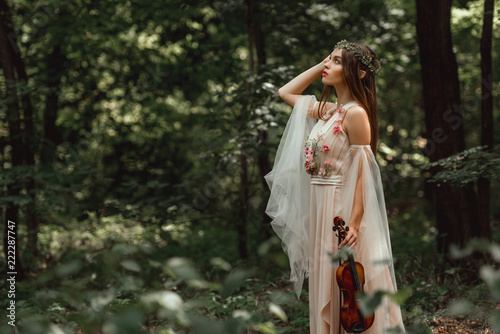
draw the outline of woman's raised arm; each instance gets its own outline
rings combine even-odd
[[[286,102],[293,107],[295,103],[298,98],[307,87],[318,78],[320,77],[324,69],[324,64],[321,62],[302,73],[296,77],[279,89],[279,94],[282,99]]]

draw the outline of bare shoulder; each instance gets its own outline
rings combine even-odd
[[[367,113],[363,107],[359,105],[355,105],[348,109],[348,111],[346,114],[346,121],[353,120],[360,121],[365,120],[369,123],[368,115]]]
[[[349,138],[350,143],[356,145],[369,145],[371,135],[369,118],[367,113],[362,106],[357,105],[352,107],[347,111],[343,124],[345,131]]]

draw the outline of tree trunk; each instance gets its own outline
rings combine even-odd
[[[11,147],[10,157],[12,169],[23,165],[23,140],[21,124],[21,117],[19,107],[19,100],[16,86],[15,65],[14,56],[15,52],[11,43],[12,35],[9,36],[9,25],[11,21],[9,15],[9,9],[5,0],[0,0],[0,56],[4,77],[5,77],[7,94],[6,99],[6,117],[8,122],[9,138],[9,144]],[[4,222],[5,222],[4,237],[4,248],[5,258],[8,259],[8,227],[7,220],[13,221],[19,227],[19,205],[13,201],[9,201],[6,206]],[[22,280],[26,276],[19,257],[20,247],[17,231],[15,235],[16,241],[15,261],[16,263],[17,279]],[[18,197],[21,192],[21,185],[17,184],[9,184],[6,188],[6,196]]]
[[[259,130],[258,133],[259,139],[258,137],[257,152],[257,158],[259,170],[263,188],[262,197],[264,199],[260,208],[262,215],[260,233],[262,235],[267,239],[268,239],[272,236],[271,219],[266,213],[265,211],[267,204],[267,200],[270,194],[266,180],[265,181],[264,176],[270,172],[272,167],[271,166],[269,159],[267,140],[267,130]]]
[[[493,118],[493,99],[492,60],[492,32],[493,24],[494,0],[485,0],[484,11],[483,27],[480,50],[481,56],[481,73],[482,101],[482,128],[481,145],[492,149],[494,145]],[[490,217],[490,180],[481,177],[478,181],[478,197],[479,203],[478,226],[481,233],[480,236],[484,238],[490,239],[491,232]]]
[[[255,39],[254,35],[253,10],[253,0],[246,0],[247,12],[247,25],[248,33],[249,55],[249,68],[250,72],[254,72],[254,45]]]
[[[269,192],[267,183],[263,177],[270,172],[272,167],[269,158],[269,152],[267,142],[267,129],[262,129],[257,131],[258,135],[256,148],[257,152],[257,161],[263,189],[262,195],[266,200],[269,196]],[[256,20],[253,20],[251,27],[253,28],[253,34],[258,64],[258,70],[259,74],[262,68],[267,62],[267,57],[264,46],[264,35],[260,25]],[[270,238],[272,234],[270,222],[271,224],[271,219],[265,212],[267,201],[263,201],[263,205],[261,206],[262,220],[261,234],[268,238]],[[259,6],[254,6],[254,16],[261,17],[260,14]]]
[[[248,185],[248,169],[247,152],[246,143],[242,135],[241,131],[239,131],[240,145],[239,143],[240,153],[240,197],[241,201],[239,210],[238,233],[238,243],[239,253],[240,259],[248,259],[247,239],[248,237],[247,225],[249,192]]]
[[[22,108],[24,112],[23,119],[24,126],[23,141],[23,158],[24,164],[31,167],[33,174],[27,177],[26,186],[26,191],[31,200],[27,207],[27,221],[28,241],[29,249],[34,257],[38,257],[38,246],[37,248],[39,227],[38,226],[38,218],[36,214],[36,185],[34,176],[35,170],[35,155],[37,143],[34,125],[33,107],[28,92],[21,92],[21,98]],[[19,52],[12,53],[16,68],[18,81],[23,83],[24,85],[28,85],[28,78],[24,63]],[[17,39],[10,39],[14,50],[18,50]],[[9,33],[15,34],[12,29]]]
[[[32,173],[34,174],[35,170],[35,165],[36,139],[33,118],[33,109],[29,94],[29,90],[25,90],[21,89],[19,93],[23,112],[22,122],[24,125],[22,133],[23,157],[23,163],[27,166],[31,167]],[[32,175],[28,175],[26,180],[25,189],[31,201],[27,206],[27,228],[29,249],[35,258],[38,254],[37,240],[38,234],[38,219],[36,215],[36,187],[34,175]],[[25,67],[25,63],[22,59],[17,42],[17,37],[10,22],[11,22],[10,16],[5,20],[10,23],[4,25],[10,44],[11,58],[14,64],[18,82],[28,86],[28,79]],[[3,1],[3,6],[6,8],[5,15],[9,15],[7,3]]]
[[[56,123],[59,105],[59,87],[61,80],[61,73],[63,72],[66,59],[64,55],[62,55],[60,45],[56,45],[50,54],[46,58],[46,66],[48,77],[47,84],[50,91],[46,99],[45,108],[43,115],[43,134],[41,139],[40,152],[40,162],[42,166],[49,166],[54,161],[55,153],[55,147],[60,143],[60,135]]]
[[[240,259],[248,259],[248,253],[247,241],[248,235],[248,205],[249,199],[248,176],[248,170],[247,147],[244,128],[246,127],[246,116],[248,111],[244,109],[249,104],[245,103],[240,117],[237,117],[237,121],[241,123],[238,129],[239,146],[240,156],[240,205],[238,217],[239,217],[237,226],[238,238],[238,246]],[[247,12],[248,44],[249,42],[249,71],[254,72],[254,34],[253,11],[253,0],[246,0]]]
[[[427,145],[424,150],[432,162],[460,152],[465,149],[464,133],[457,62],[453,50],[450,23],[452,0],[431,1],[425,0],[417,0],[417,37],[419,46],[425,110]],[[477,200],[472,184],[454,192],[449,184],[439,186],[433,185],[430,188],[434,196],[437,211],[436,220],[439,233],[438,240],[438,248],[440,252],[447,253],[451,244],[465,245],[470,239],[478,235],[477,226]],[[434,174],[439,170],[433,169],[430,174]]]

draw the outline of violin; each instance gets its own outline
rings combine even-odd
[[[356,299],[356,295],[363,290],[363,286],[365,282],[364,269],[361,263],[354,261],[352,254],[349,254],[348,259],[338,267],[336,277],[343,302],[340,307],[340,319],[342,326],[347,333],[361,333],[367,330],[373,325],[375,314],[364,316],[360,310]],[[340,216],[334,217],[334,224],[333,229],[336,233],[339,245],[345,238],[349,227],[345,227],[345,222]]]

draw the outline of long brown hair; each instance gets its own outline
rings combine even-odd
[[[377,101],[375,79],[375,75],[372,71],[369,66],[365,64],[359,59],[355,55],[352,51],[343,48],[341,43],[342,53],[342,73],[345,81],[348,87],[355,99],[366,111],[369,119],[371,134],[370,146],[374,154],[376,154],[378,135],[378,118]],[[361,53],[371,60],[371,69],[378,69],[380,64],[376,57],[375,53],[368,47],[359,43],[348,43],[352,46],[355,46]],[[337,95],[334,86],[325,85],[323,91],[320,101],[319,110],[321,115],[327,101],[330,96],[332,91]],[[367,73],[362,79],[360,76],[360,70]]]

